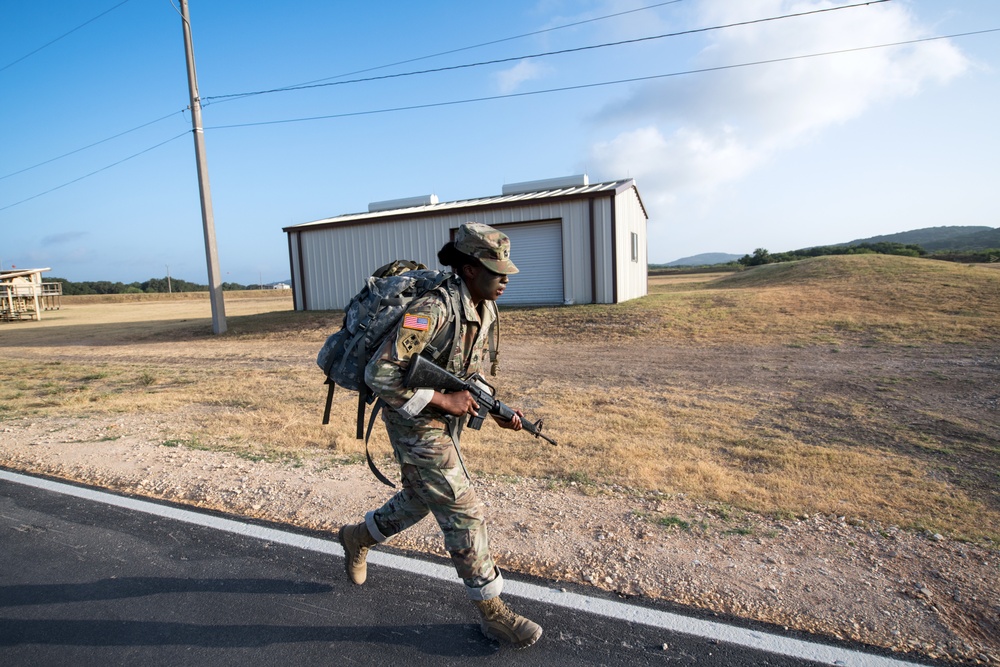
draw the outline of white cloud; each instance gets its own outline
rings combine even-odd
[[[512,67],[497,73],[494,75],[501,93],[506,94],[513,92],[523,84],[528,81],[540,78],[545,74],[547,69],[528,60],[522,60]]]
[[[705,196],[722,184],[739,179],[780,152],[809,141],[825,129],[856,119],[874,106],[918,94],[926,85],[946,83],[969,69],[969,60],[949,41],[938,41],[867,50],[664,79],[634,88],[630,95],[609,105],[599,119],[617,135],[592,145],[589,162],[613,177],[628,173],[641,180],[645,197],[666,202],[683,195]],[[838,11],[713,31],[693,62],[680,66],[661,65],[661,72],[715,67],[905,41],[928,35],[905,6],[894,3]],[[696,24],[707,27],[834,6],[830,2],[811,0],[705,0]]]
[[[659,183],[669,184],[669,188],[653,188],[648,197],[663,204],[673,203],[675,197],[674,192],[681,191],[706,194],[718,185],[738,178],[754,167],[762,158],[760,152],[755,152],[739,142],[734,132],[727,127],[710,135],[693,128],[682,128],[665,137],[657,127],[651,125],[620,134],[612,140],[596,144],[592,149],[592,157],[605,173],[621,176],[630,175],[640,179],[646,192],[647,186]]]

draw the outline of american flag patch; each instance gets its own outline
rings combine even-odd
[[[402,327],[408,329],[420,331],[427,331],[429,328],[429,319],[425,316],[421,316],[409,314],[406,314],[403,319]]]

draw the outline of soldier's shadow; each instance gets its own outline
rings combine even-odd
[[[229,594],[237,605],[248,596],[262,596],[289,608],[315,599],[313,595],[325,596],[335,590],[328,584],[280,579],[252,578],[125,577],[81,583],[61,583],[0,586],[0,609],[15,607],[35,609],[30,615],[18,611],[17,618],[0,618],[0,647],[53,646],[80,647],[154,647],[255,648],[285,644],[308,643],[385,646],[398,646],[430,656],[455,658],[485,656],[495,653],[498,646],[482,637],[476,625],[458,623],[389,625],[367,624],[360,617],[357,625],[304,624],[300,622],[253,622],[251,610],[268,606],[255,603],[246,609],[247,623],[239,623],[239,612],[225,614],[225,620],[214,621],[204,617],[218,610],[217,594]],[[120,602],[108,619],[108,601],[135,599],[155,595],[158,601],[155,606],[122,607]],[[56,618],[39,618],[39,612],[54,604]],[[172,616],[170,621],[148,619],[157,609]],[[66,609],[72,609],[72,618],[64,618]],[[267,620],[282,618],[268,614]]]
[[[453,658],[490,656],[499,648],[484,638],[472,624],[421,624],[374,626],[313,626],[269,624],[227,625],[208,623],[120,620],[76,620],[0,619],[0,646],[146,647],[190,646],[208,648],[259,648],[281,644],[310,643],[383,646],[392,645],[404,647],[409,652],[431,656]]]

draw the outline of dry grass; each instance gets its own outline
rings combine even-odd
[[[982,265],[963,265],[936,261],[874,255],[820,258],[759,267],[742,273],[652,278],[648,298],[612,306],[580,306],[570,310],[528,309],[514,311],[503,321],[507,331],[532,336],[551,336],[569,329],[577,340],[651,340],[713,344],[809,344],[839,342],[861,334],[873,341],[904,344],[999,341],[1000,332],[995,325],[1000,317],[1000,273]],[[553,321],[568,325],[563,328],[551,326]]]
[[[560,447],[488,427],[463,438],[466,457],[475,472],[549,478],[555,485],[573,482],[596,493],[609,485],[637,492],[682,493],[713,506],[731,506],[783,516],[821,512],[935,530],[973,539],[1000,539],[1000,513],[988,493],[956,483],[928,458],[936,450],[952,448],[896,421],[863,397],[833,394],[818,398],[841,417],[826,423],[795,408],[796,388],[761,394],[750,382],[701,386],[665,375],[649,387],[619,376],[610,390],[584,374],[585,359],[553,354],[542,368],[512,367],[501,388],[533,417],[545,417]],[[37,322],[0,325],[0,419],[139,413],[163,415],[162,443],[227,450],[251,458],[292,459],[317,455],[348,463],[360,463],[365,447],[354,438],[355,394],[338,392],[330,427],[319,424],[325,390],[313,359],[324,337],[339,325],[339,313],[292,313],[290,296],[244,298],[227,294],[230,333],[211,337],[208,302],[190,298],[124,303],[73,303]],[[994,345],[1000,338],[1000,271],[904,258],[863,256],[819,259],[731,274],[653,278],[649,297],[619,305],[507,310],[503,319],[504,350],[509,357],[544,345],[617,346],[629,359],[657,346],[766,349],[863,343],[891,349],[916,345]],[[989,460],[987,478],[998,480],[997,446],[973,436],[959,444],[982,450],[975,466]],[[850,436],[825,437],[846,425],[886,436],[876,444]],[[372,444],[390,470],[385,436]],[[981,424],[964,424],[968,433],[981,433]]]
[[[788,405],[773,405],[746,389],[693,390],[669,386],[654,390],[616,390],[612,398],[600,390],[578,391],[561,385],[543,388],[544,408],[532,412],[558,425],[561,445],[556,451],[530,438],[514,439],[492,430],[463,437],[467,458],[487,470],[503,469],[506,474],[529,477],[543,475],[558,483],[576,482],[598,493],[605,484],[690,497],[713,506],[727,506],[783,517],[820,513],[932,530],[970,538],[997,539],[1000,514],[979,499],[941,478],[930,465],[904,453],[851,442],[808,442],[790,433],[797,417],[793,414],[774,414]],[[589,411],[581,423],[573,423],[551,407],[563,402]],[[886,421],[876,419],[875,427],[887,427]],[[852,416],[872,419],[871,413]]]

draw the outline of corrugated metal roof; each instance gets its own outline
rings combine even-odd
[[[615,181],[507,195],[501,195],[380,211],[348,214],[285,227],[283,231],[300,231],[316,227],[327,227],[345,224],[362,224],[366,222],[383,221],[462,210],[532,202],[542,200],[557,200],[593,197],[608,193],[618,194],[636,186],[633,178]],[[640,197],[639,202],[646,214],[645,208]]]

